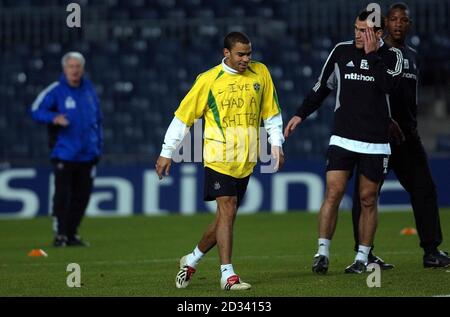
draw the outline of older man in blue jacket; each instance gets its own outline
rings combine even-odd
[[[85,61],[84,57],[79,52],[69,52],[63,56],[62,61],[63,73],[58,81],[51,84],[39,94],[31,107],[31,115],[34,120],[48,125],[51,151],[51,157],[55,178],[55,192],[53,198],[53,209],[55,238],[53,243],[55,247],[76,246],[87,246],[88,244],[77,235],[77,231],[83,217],[90,198],[97,163],[102,153],[102,130],[101,125],[102,117],[98,98],[91,82],[83,77]]]

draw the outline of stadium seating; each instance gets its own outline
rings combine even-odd
[[[221,62],[222,36],[232,29],[240,29],[251,35],[254,51],[253,57],[268,65],[277,88],[285,122],[291,117],[314,83],[324,62],[335,43],[352,38],[352,18],[365,1],[340,1],[238,0],[134,0],[130,1],[112,0],[82,1],[86,16],[81,32],[68,29],[56,32],[52,20],[39,31],[25,36],[35,21],[25,19],[17,25],[18,31],[0,27],[0,66],[0,98],[1,102],[0,131],[1,139],[0,162],[45,162],[48,156],[46,129],[35,124],[28,116],[29,107],[40,91],[57,79],[60,73],[60,58],[67,50],[77,50],[85,54],[87,74],[96,86],[104,111],[105,163],[135,161],[147,162],[158,155],[165,131],[179,102],[191,86],[197,74]],[[286,144],[285,151],[289,157],[322,158],[326,150],[333,116],[334,100],[330,97],[321,109],[309,120],[292,141]],[[450,47],[449,26],[445,19],[433,21],[433,28],[441,28],[438,35],[430,36],[424,27],[427,16],[419,14],[416,40],[420,40],[422,59],[435,61],[429,67],[422,65],[424,73],[450,75]],[[47,5],[36,6],[32,0],[0,0],[0,19],[20,7],[24,15],[39,14],[50,8],[63,8],[63,1],[41,1]],[[435,7],[448,14],[450,5],[448,1],[431,1]],[[441,148],[448,149],[448,137],[439,142]],[[411,1],[412,9],[420,8],[420,1]]]

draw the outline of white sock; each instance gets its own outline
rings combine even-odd
[[[232,264],[225,264],[220,266],[221,275],[221,279],[226,281],[229,277],[235,275],[234,269]]]
[[[368,261],[368,256],[370,252],[371,248],[371,247],[366,246],[362,245],[359,245],[357,255],[356,253],[355,261],[361,261],[365,263],[369,262]]]
[[[323,255],[329,258],[329,247],[331,243],[331,240],[322,238],[319,238],[318,241],[318,245],[319,245],[317,254],[318,253],[319,255]]]
[[[187,257],[186,261],[189,266],[196,268],[197,265],[204,255],[199,249],[197,245],[191,254],[190,252],[190,254]]]

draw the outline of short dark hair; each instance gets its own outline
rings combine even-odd
[[[398,2],[393,4],[389,7],[387,16],[389,17],[394,10],[399,9],[407,12],[408,16],[410,11],[408,5],[403,2]]]
[[[359,21],[366,21],[368,18],[374,11],[369,11],[365,9],[366,10],[361,11],[357,17]],[[381,29],[382,30],[384,30],[385,26],[385,17],[380,13],[380,27],[376,26],[374,26],[374,30],[375,32]]]
[[[235,32],[231,32],[225,36],[224,41],[224,48],[231,50],[233,46],[237,43],[248,44],[250,43],[250,40],[248,36],[242,32],[241,32],[233,31]]]

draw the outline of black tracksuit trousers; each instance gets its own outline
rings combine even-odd
[[[436,188],[430,170],[426,153],[420,138],[417,133],[405,134],[406,140],[400,145],[391,145],[392,151],[389,161],[389,168],[394,171],[400,183],[409,194],[421,246],[426,254],[435,251],[442,241],[442,234],[440,222]],[[352,212],[355,246],[355,251],[358,251],[359,237],[358,227],[361,211],[361,205],[358,192],[359,184],[358,178],[356,178]]]
[[[94,162],[71,162],[59,160],[52,160],[54,175],[55,192],[53,198],[53,215],[56,219],[55,228],[55,233],[59,235],[65,235],[70,239],[74,237],[77,233],[78,228],[81,222],[88,204],[92,189],[93,183],[93,175],[92,171],[95,166]]]

